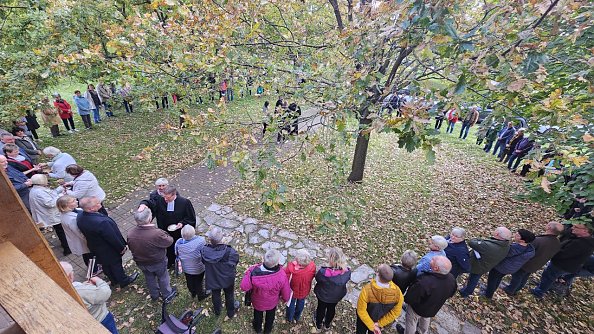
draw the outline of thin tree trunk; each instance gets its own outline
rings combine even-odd
[[[329,1],[333,8],[337,23],[338,29],[340,31],[342,31],[344,28],[344,23],[343,25],[341,14],[339,8],[338,0],[329,0]]]
[[[367,108],[362,115],[359,120],[359,131],[358,135],[353,159],[351,172],[348,178],[348,182],[359,183],[363,180],[365,166],[367,153],[370,136],[370,132],[363,133],[362,129],[363,130],[367,128],[370,123],[371,125],[371,120],[367,118],[368,110],[367,112]]]

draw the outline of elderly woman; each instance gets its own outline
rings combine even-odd
[[[393,264],[391,267],[393,271],[393,276],[392,280],[400,289],[402,293],[405,293],[407,289],[416,279],[417,274],[417,270],[416,265],[417,265],[418,257],[417,253],[412,250],[406,250],[402,255],[400,264]]]
[[[46,176],[42,174],[35,174],[31,179],[32,187],[29,194],[29,202],[31,214],[34,221],[39,225],[46,227],[53,226],[54,229],[63,249],[63,253],[65,256],[71,254],[71,253],[64,230],[62,227],[60,213],[56,205],[56,202],[58,198],[58,193],[48,187],[48,181]]]
[[[305,249],[300,249],[296,251],[295,259],[287,264],[285,271],[289,279],[291,289],[293,293],[292,299],[286,312],[287,321],[291,323],[299,321],[301,315],[304,307],[306,297],[309,295],[311,289],[312,281],[316,273],[316,265],[311,259],[309,252]]]
[[[76,162],[70,154],[61,152],[58,148],[52,146],[48,146],[43,149],[43,154],[51,160],[50,162],[40,165],[50,167],[52,169],[48,174],[49,177],[59,179],[63,179],[66,181],[70,181],[73,179],[68,175],[66,174],[65,170],[68,165],[76,164]]]
[[[87,245],[87,240],[79,229],[77,223],[77,219],[78,213],[82,212],[82,210],[78,208],[78,202],[76,198],[68,195],[63,195],[56,200],[56,205],[60,213],[60,218],[68,244],[72,253],[78,256],[82,256],[84,263],[88,266],[90,260],[94,256],[90,251]],[[94,274],[98,274],[96,268],[94,268]]]
[[[431,260],[434,256],[447,256],[444,250],[448,245],[448,241],[443,237],[438,235],[434,235],[429,239],[428,244],[429,250],[419,261],[417,265],[417,276],[419,276],[424,272],[431,272],[430,264]]]
[[[194,228],[190,225],[185,225],[181,231],[182,238],[177,240],[175,244],[175,254],[180,259],[183,271],[185,275],[188,289],[190,291],[192,298],[197,296],[199,301],[207,298],[210,294],[210,292],[205,292],[203,285],[205,270],[204,264],[202,262],[201,252],[206,243],[205,237],[197,236]]]
[[[40,106],[42,118],[44,125],[48,127],[50,130],[52,137],[56,137],[60,136],[58,125],[59,125],[61,121],[57,108],[53,106],[50,102],[48,97],[44,97],[41,101],[41,105]]]
[[[19,147],[15,144],[10,143],[4,145],[3,150],[4,154],[6,157],[9,165],[26,175],[30,178],[33,175],[41,169],[37,166],[33,166],[31,162],[27,160],[24,156],[19,154]]]
[[[280,297],[286,302],[290,300],[291,296],[291,290],[287,276],[279,262],[280,258],[280,253],[274,249],[269,249],[264,256],[263,262],[252,266],[247,270],[242,280],[240,287],[243,291],[251,291],[251,299],[254,311],[253,327],[256,333],[262,333],[262,325],[265,312],[264,333],[272,333],[272,330],[275,317],[275,313]]]
[[[314,288],[314,292],[318,300],[315,319],[316,330],[320,333],[323,325],[326,330],[330,328],[333,319],[335,315],[335,308],[338,303],[347,293],[347,289],[346,285],[349,281],[351,277],[351,272],[349,267],[347,267],[346,258],[343,252],[338,248],[330,248],[327,254],[328,262],[327,266],[322,266],[316,274],[315,278],[317,283]]]
[[[25,130],[19,127],[15,127],[12,129],[12,133],[15,139],[15,144],[29,156],[31,160],[34,165],[38,163],[38,159],[41,153],[41,152],[37,146],[31,138],[25,134]]]
[[[64,195],[70,195],[80,200],[85,197],[95,197],[100,201],[102,205],[98,212],[103,214],[108,215],[107,211],[103,205],[103,202],[106,196],[102,188],[100,187],[96,178],[91,172],[76,164],[72,164],[67,166],[65,170],[67,174],[71,176],[74,180],[64,183],[61,187],[57,188],[62,191]]]

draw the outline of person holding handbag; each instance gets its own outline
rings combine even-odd
[[[271,249],[265,253],[262,263],[253,265],[247,270],[240,285],[241,290],[246,291],[251,291],[251,301],[253,305],[254,311],[253,327],[256,333],[263,333],[267,334],[272,332],[276,309],[280,298],[287,303],[291,298],[291,290],[287,276],[281,265],[279,264],[280,254],[277,250]],[[264,331],[261,330],[264,321]]]

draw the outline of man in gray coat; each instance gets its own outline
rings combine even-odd
[[[470,259],[471,265],[470,274],[468,278],[466,287],[460,290],[461,297],[465,298],[472,294],[477,286],[482,275],[488,272],[506,257],[509,250],[512,233],[506,227],[500,226],[495,229],[491,238],[487,239],[473,239],[468,243],[471,250],[471,255]]]

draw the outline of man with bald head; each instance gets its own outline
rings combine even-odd
[[[99,212],[102,206],[100,200],[95,197],[85,197],[80,200],[79,205],[84,211],[77,216],[77,225],[87,240],[87,245],[90,251],[95,254],[97,263],[102,265],[103,273],[110,279],[112,287],[118,285],[123,288],[127,286],[138,278],[138,273],[127,276],[122,266],[122,257],[127,250],[126,243],[115,221],[111,218]]]
[[[535,240],[531,243],[535,250],[535,255],[529,260],[517,271],[513,274],[509,285],[502,290],[509,295],[513,296],[525,286],[531,274],[535,273],[543,267],[560,249],[560,241],[558,237],[563,231],[563,224],[556,222],[549,222],[546,227],[545,233],[541,235],[536,236]]]
[[[468,243],[471,250],[470,260],[471,264],[470,274],[468,278],[466,287],[460,290],[461,297],[465,298],[472,294],[477,286],[482,275],[488,272],[504,259],[508,253],[510,245],[510,241],[512,234],[510,230],[505,227],[501,226],[495,229],[491,238],[487,239],[473,239]]]
[[[405,296],[405,302],[407,303],[406,318],[406,328],[403,330],[401,326],[397,326],[399,333],[413,334],[418,333],[425,334],[429,333],[429,327],[431,318],[435,316],[447,300],[454,295],[457,289],[457,285],[454,277],[450,272],[453,265],[448,258],[444,256],[435,256],[430,261],[431,272],[425,272],[409,287]]]

